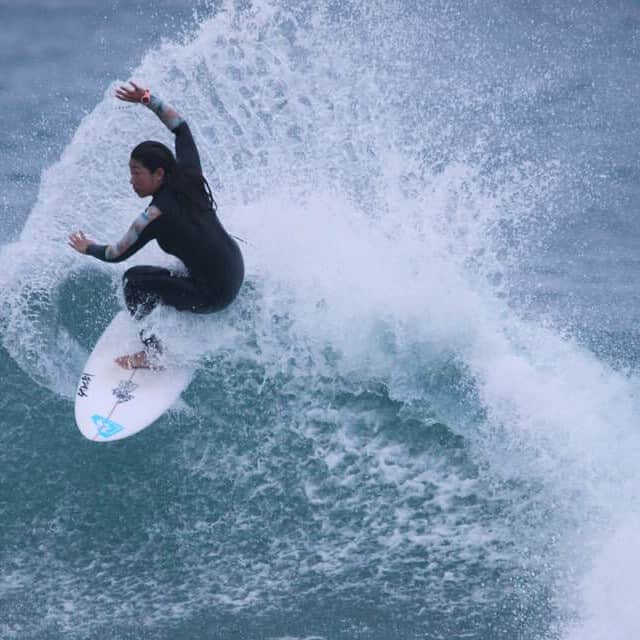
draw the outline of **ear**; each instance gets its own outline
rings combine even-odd
[[[165,171],[163,167],[158,167],[152,174],[153,178],[161,182],[164,179],[165,175]]]

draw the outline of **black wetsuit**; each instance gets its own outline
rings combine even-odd
[[[90,245],[86,253],[108,262],[119,262],[130,257],[154,238],[164,251],[179,258],[187,268],[187,275],[174,273],[165,268],[150,266],[138,266],[128,269],[123,276],[124,294],[128,310],[138,318],[144,317],[159,303],[181,310],[203,313],[218,311],[229,305],[237,295],[244,278],[244,267],[242,255],[236,242],[225,230],[213,210],[192,215],[182,209],[175,192],[166,183],[156,191],[150,204],[162,213],[147,223],[143,220],[140,225],[144,225],[134,242],[119,254],[107,245]],[[174,129],[177,164],[201,171],[199,155],[187,123],[183,122]]]

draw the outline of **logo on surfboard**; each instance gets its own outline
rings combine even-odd
[[[77,396],[84,398],[88,397],[88,392],[89,386],[94,375],[89,373],[84,372],[81,377],[77,392]]]
[[[98,435],[104,438],[109,438],[118,433],[124,430],[123,426],[108,418],[95,414],[91,419],[96,426]]]
[[[133,393],[139,385],[135,383],[130,380],[121,380],[118,384],[118,386],[112,390],[112,394],[116,397],[118,403],[124,403],[129,401],[133,399],[134,397]]]

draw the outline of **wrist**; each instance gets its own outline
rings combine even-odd
[[[146,107],[155,113],[159,116],[162,112],[164,106],[162,100],[154,94],[149,93],[147,101],[143,103]]]
[[[145,89],[142,96],[140,100],[141,103],[145,105],[149,105],[151,101],[151,94],[149,89]]]
[[[86,254],[101,260],[106,260],[106,251],[107,245],[98,245],[94,243],[90,243],[87,247],[85,252]]]

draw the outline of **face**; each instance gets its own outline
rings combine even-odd
[[[163,168],[158,168],[156,171],[152,172],[141,163],[133,158],[129,160],[130,176],[130,182],[137,195],[142,198],[154,194],[162,184],[165,172]]]

